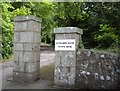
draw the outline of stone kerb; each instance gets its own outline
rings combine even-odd
[[[14,34],[14,58],[13,75],[13,80],[17,82],[32,82],[36,80],[37,78],[38,80],[39,75],[40,59],[40,40],[41,24],[42,20],[40,18],[30,15],[28,16],[19,16],[15,17],[14,21],[15,25]]]
[[[82,34],[82,30],[76,27],[64,27],[60,28],[56,28],[54,29],[55,37],[55,68],[54,72],[55,70],[54,77],[54,86],[61,87],[66,87],[70,88],[75,87],[75,82],[76,66],[76,51],[78,48],[79,43],[79,39]]]

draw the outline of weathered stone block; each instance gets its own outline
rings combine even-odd
[[[28,15],[30,16],[19,16],[15,17],[14,22],[15,20],[15,31],[35,31],[40,32],[41,24],[39,24],[43,21],[41,19],[32,15]]]
[[[69,66],[75,66],[76,64],[76,60],[75,62],[76,58],[75,52],[60,52],[62,53],[58,52],[57,51],[58,55],[57,53],[55,57],[56,61],[55,63],[56,65]]]
[[[54,83],[56,86],[59,82],[60,84],[60,79],[59,81],[60,77],[59,75],[54,75]]]
[[[13,70],[15,71],[19,71],[19,61],[14,61],[13,64]]]
[[[36,52],[40,52],[40,43],[35,43],[34,45],[33,43],[33,47],[32,51]]]
[[[24,45],[24,51],[32,51],[33,49],[33,43],[23,43]]]
[[[56,34],[55,37],[57,39],[75,39],[75,34]]]
[[[60,75],[65,76],[70,73],[69,72],[70,67],[66,67],[62,66],[61,70]]]
[[[22,72],[26,72],[25,71],[26,62],[14,61],[13,68],[14,71]]]
[[[19,61],[29,62],[40,61],[40,52],[18,52],[20,53],[19,56]]]
[[[24,51],[35,52],[41,51],[40,50],[40,43],[23,43],[24,49],[23,47]]]
[[[14,18],[14,20],[15,22],[28,21],[32,20],[40,23],[43,21],[41,19],[37,17],[32,15],[27,15],[29,16],[18,16]]]
[[[25,83],[29,82],[27,83],[33,82],[39,78],[39,72],[29,73],[25,73],[21,72],[13,71],[13,80],[16,82],[23,82],[21,83],[27,82]]]
[[[74,33],[83,34],[83,30],[79,28],[75,27],[63,27],[59,28],[55,28],[54,31],[55,34],[60,34],[58,33],[67,34],[72,33],[73,34]]]
[[[60,61],[62,66],[67,66],[67,67],[71,66],[75,66],[76,64],[75,60],[74,62],[75,59],[71,58],[71,59],[67,57],[62,57],[62,60]]]
[[[76,74],[76,66],[71,66],[70,68],[70,72],[71,76],[76,76],[73,74]]]
[[[14,71],[23,72],[31,73],[34,72],[39,71],[40,67],[40,62],[33,62],[35,63],[28,62],[14,61],[14,63],[13,67]]]
[[[55,79],[54,77],[55,83],[57,83],[58,85],[57,81],[58,83],[59,81],[59,85],[62,84],[60,85],[65,84],[63,85],[67,84],[66,85],[68,84],[70,86],[74,86],[75,84],[75,77],[76,69],[75,71],[76,68],[75,67],[71,67],[59,66],[55,66]]]
[[[61,57],[65,54],[62,54],[65,52],[59,51],[55,51],[55,56],[57,57]]]
[[[40,52],[34,52],[34,62],[39,62],[40,60]]]
[[[62,57],[60,61],[61,65],[64,66],[69,66],[69,60],[67,60],[67,57]]]
[[[55,71],[54,69],[54,75],[57,77],[59,77],[61,71],[59,67],[60,66],[55,65],[55,69],[54,67]]]
[[[71,86],[75,87],[75,78],[76,78],[74,74],[70,74],[68,77],[68,84]]]
[[[20,22],[15,22],[15,31],[27,30],[28,28],[27,24],[28,26],[28,22],[26,21],[22,21]]]
[[[23,61],[28,62],[33,62],[34,61],[33,57],[34,59],[33,54],[35,53],[31,52],[24,52],[24,53],[23,57],[24,55],[23,59],[24,57]]]
[[[20,53],[19,56],[19,61],[25,61],[24,58],[24,52],[18,52]]]
[[[14,42],[19,42],[20,40],[20,36],[19,32],[14,32]]]
[[[19,55],[20,59],[19,61],[29,62],[33,62],[34,61],[33,57],[34,59],[33,55],[34,57],[33,52],[20,52],[20,57]]]
[[[69,66],[76,66],[76,60],[75,62],[76,58],[76,52],[69,52],[67,56],[67,60],[69,61]]]
[[[33,35],[33,42],[36,43],[40,43],[40,33],[34,32]]]
[[[21,62],[19,61],[18,67],[18,71],[21,72],[26,72],[26,63],[28,62]]]
[[[14,51],[14,61],[19,61],[20,57],[20,52],[18,51]]]
[[[33,39],[34,35],[33,37],[33,32],[20,32],[20,42],[28,42],[32,43],[34,40]]]
[[[23,44],[21,43],[15,43],[14,46],[14,50],[18,50],[23,51]]]
[[[68,76],[64,75],[61,74],[60,77],[60,81],[61,85],[66,86],[70,85],[68,83]]]
[[[60,62],[60,57],[56,56],[55,57],[55,61],[56,59],[55,64],[56,65],[61,65]]]
[[[75,34],[75,40],[77,41],[75,41],[77,49],[79,46],[79,41],[83,39],[79,38],[82,36],[78,34]]]
[[[34,72],[39,71],[40,67],[40,62],[32,62],[34,63],[29,62],[27,63],[26,64],[26,71],[27,73],[31,73]]]
[[[42,25],[38,22],[31,20],[29,21],[28,22],[28,30],[31,31],[29,30],[34,31],[40,33],[41,28],[40,30],[41,26]]]

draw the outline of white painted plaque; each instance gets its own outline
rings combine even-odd
[[[61,39],[59,40],[55,40],[55,51],[63,51],[61,50],[65,51],[64,50],[68,51],[72,51],[75,50],[75,39]]]

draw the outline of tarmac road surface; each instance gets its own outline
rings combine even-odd
[[[51,82],[46,80],[41,80],[41,79],[33,83],[29,84],[22,83],[21,85],[21,83],[17,83],[9,81],[7,81],[7,79],[12,77],[13,71],[13,62],[9,62],[5,63],[2,63],[4,64],[0,63],[0,80],[1,84],[0,82],[1,86],[0,84],[0,89],[55,89],[51,86]],[[50,64],[55,62],[55,58],[54,60],[55,56],[55,52],[52,50],[53,51],[49,50],[51,51],[41,51],[40,62],[40,67],[42,67]]]

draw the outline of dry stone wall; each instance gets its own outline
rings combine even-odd
[[[103,88],[108,89],[119,88],[119,81],[118,77],[120,76],[118,72],[117,71],[119,70],[118,63],[119,65],[118,60],[119,60],[118,58],[118,54],[107,53],[103,52],[98,52],[85,49],[81,49],[77,51],[76,70],[76,87],[79,88],[86,89],[84,88],[93,89],[98,89],[100,88],[105,89]]]

